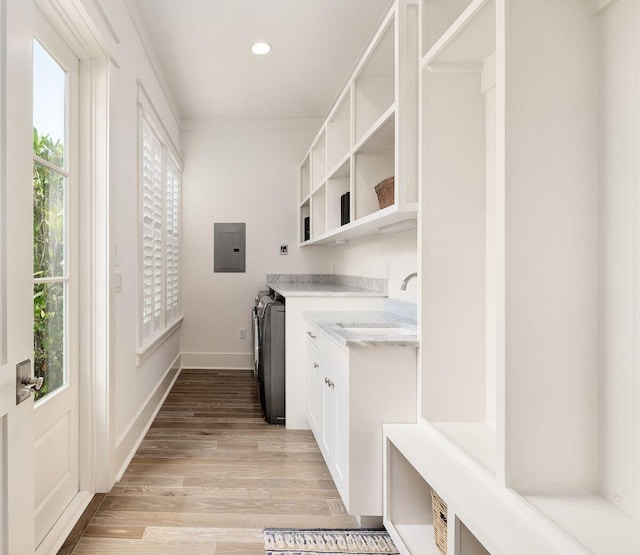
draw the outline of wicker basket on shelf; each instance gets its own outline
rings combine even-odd
[[[385,208],[394,204],[394,198],[395,194],[394,187],[394,176],[385,179],[378,184],[374,188],[378,198],[378,202],[381,209]]]
[[[433,521],[434,540],[437,546],[443,554],[447,555],[447,506],[437,493],[431,489]]]

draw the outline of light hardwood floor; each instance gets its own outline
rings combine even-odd
[[[264,554],[262,527],[350,528],[358,526],[354,518],[348,516],[311,432],[289,430],[264,423],[251,371],[183,370],[122,479],[105,498],[72,554],[233,555]]]

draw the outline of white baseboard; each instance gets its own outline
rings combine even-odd
[[[115,449],[113,467],[118,469],[115,476],[111,482],[111,486],[121,479],[136,452],[179,375],[181,368],[181,355],[178,355],[155,389],[149,396],[125,432],[118,438]]]
[[[182,362],[181,367],[187,369],[218,369],[241,370],[248,370],[253,369],[253,353],[182,353],[181,358]]]

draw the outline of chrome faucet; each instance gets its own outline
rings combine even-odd
[[[406,291],[408,282],[412,279],[417,277],[418,273],[414,272],[405,277],[405,278],[402,283],[400,288],[402,291]]]

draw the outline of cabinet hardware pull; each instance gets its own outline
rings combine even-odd
[[[319,369],[319,364],[316,362],[314,362],[313,365],[313,367],[317,369],[318,367]]]
[[[328,384],[329,388],[333,389],[334,387],[334,382],[328,379],[327,382],[327,386]]]
[[[316,336],[311,333],[313,332],[308,331],[306,332],[309,337],[313,339],[316,339]]]

